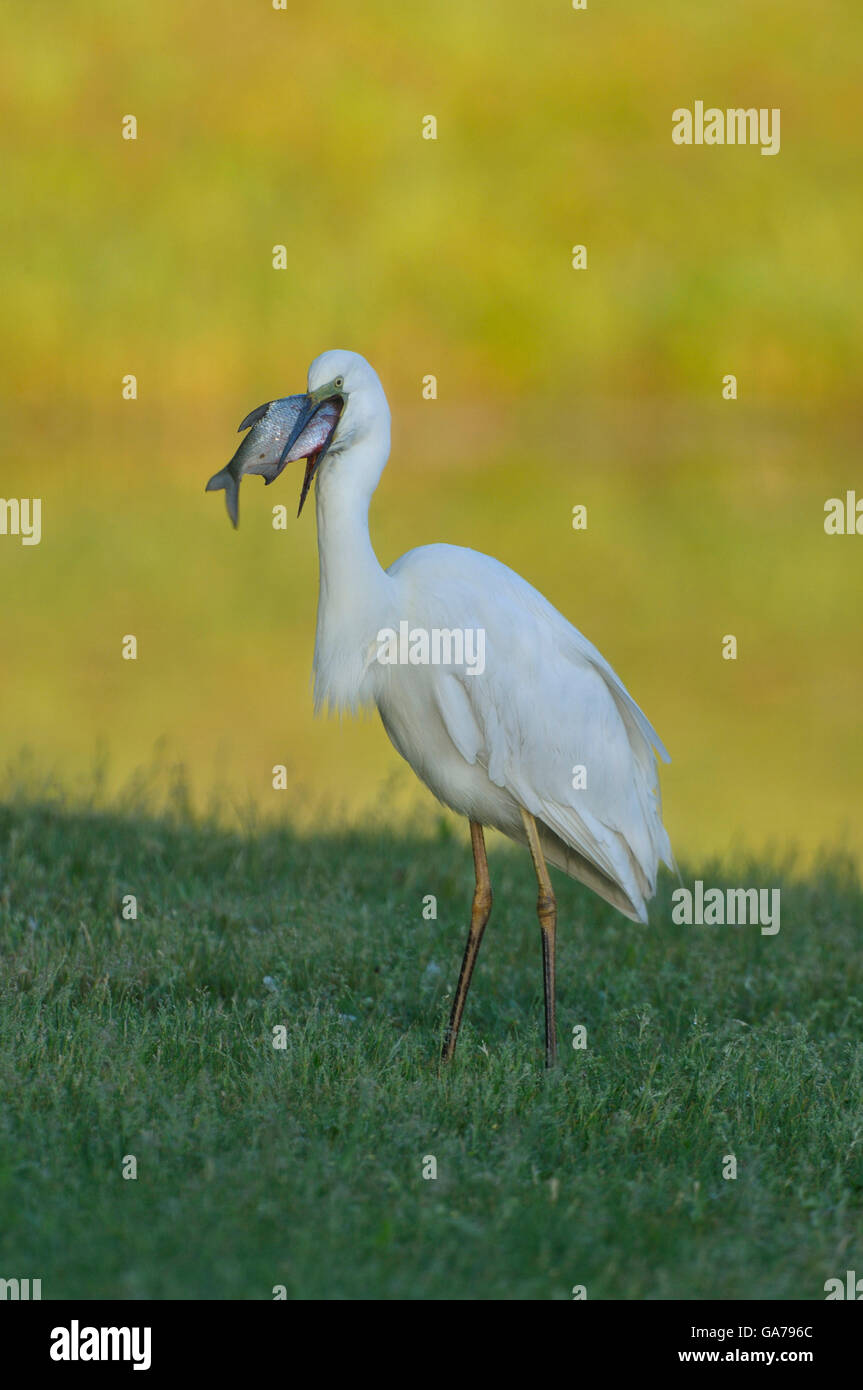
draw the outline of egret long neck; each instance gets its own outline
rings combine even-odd
[[[373,697],[366,679],[370,650],[376,650],[377,631],[388,624],[392,582],[377,560],[369,534],[368,511],[373,489],[364,482],[370,471],[359,454],[362,446],[357,446],[333,460],[317,480],[316,493],[319,563],[319,592],[315,656],[315,703],[330,702],[336,706],[354,708]],[[375,479],[386,459],[374,469]]]

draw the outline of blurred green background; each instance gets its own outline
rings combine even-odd
[[[675,760],[663,776],[667,823],[680,856],[833,842],[860,852],[861,538],[825,536],[823,502],[856,486],[861,495],[860,92],[863,10],[851,0],[622,3],[544,3],[370,0],[306,6],[198,0],[48,4],[34,1],[4,8],[0,56],[4,175],[2,496],[43,498],[42,545],[0,536],[0,699],[6,781],[50,777],[82,790],[103,763],[107,797],[145,768],[168,782],[184,767],[192,800],[298,818],[394,816],[429,800],[377,725],[313,720],[309,685],[317,584],[313,512],[273,531],[271,505],[295,506],[301,477],[289,469],[271,491],[246,481],[238,534],[203,484],[234,452],[237,422],[258,402],[303,389],[308,361],[328,346],[355,348],[378,368],[394,410],[393,456],[372,510],[373,537],[383,564],[418,544],[444,539],[489,551],[524,574],[602,649],[660,731]],[[781,153],[672,145],[671,111],[701,98],[707,105],[781,108]],[[271,790],[272,764],[288,765],[291,790]],[[123,634],[138,636],[138,662],[120,660]],[[588,245],[588,270],[570,268],[572,244]],[[721,400],[723,374],[737,374],[739,400]],[[589,506],[588,530],[571,530],[573,504]],[[720,659],[724,634],[738,636],[739,660]],[[120,398],[124,374],[138,376],[138,401]],[[421,379],[436,374],[439,400],[422,401]],[[120,139],[124,115],[137,116],[138,141]],[[287,245],[288,270],[272,269],[274,244]],[[438,119],[438,140],[420,138],[426,114]]]

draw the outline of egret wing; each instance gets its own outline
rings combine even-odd
[[[513,571],[484,555],[454,547],[434,546],[434,579],[421,551],[414,551],[413,593],[424,596],[428,624],[471,626],[485,634],[484,668],[471,674],[468,665],[440,667],[434,673],[436,705],[451,739],[467,762],[484,765],[491,781],[508,792],[546,828],[550,860],[582,880],[633,917],[646,921],[645,899],[654,895],[659,859],[672,864],[671,846],[663,826],[654,748],[669,760],[659,737],[606,660],[543,596]]]

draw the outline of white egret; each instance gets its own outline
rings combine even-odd
[[[657,734],[600,652],[525,580],[497,560],[467,548],[438,543],[411,550],[384,571],[373,550],[368,529],[368,508],[390,451],[390,410],[377,374],[359,354],[336,350],[321,354],[308,369],[308,393],[279,459],[308,457],[301,506],[312,478],[315,482],[320,576],[314,665],[315,705],[351,711],[374,703],[394,747],[441,802],[469,819],[475,871],[475,888],[467,944],[443,1046],[443,1060],[453,1057],[471,976],[492,903],[483,827],[493,827],[529,848],[537,879],[544,979],[546,1065],[556,1056],[555,975],[556,902],[546,861],[582,882],[632,920],[647,922],[646,902],[655,892],[658,862],[673,863],[670,841],[663,825],[654,750],[670,760]],[[337,423],[320,425],[324,405]]]

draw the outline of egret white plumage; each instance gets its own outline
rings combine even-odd
[[[314,665],[315,705],[350,711],[375,704],[391,742],[438,799],[470,821],[476,883],[467,944],[442,1051],[445,1062],[453,1057],[473,968],[492,903],[483,827],[493,827],[529,848],[537,878],[544,978],[546,1064],[556,1056],[555,993],[556,902],[546,862],[579,880],[633,921],[647,922],[646,902],[654,895],[659,861],[673,865],[670,841],[663,825],[654,750],[670,760],[658,736],[601,653],[523,578],[493,558],[466,548],[437,543],[411,550],[385,570],[375,555],[368,529],[368,508],[390,453],[390,411],[381,383],[369,363],[355,352],[327,351],[310,364],[307,395],[284,442],[274,476],[289,458],[308,458],[300,511],[311,480],[315,482],[320,576]],[[423,641],[415,642],[416,661],[387,661],[381,634],[405,631],[449,634],[450,662],[423,661]],[[459,659],[457,633],[484,633],[484,667]],[[325,406],[336,423],[322,431],[319,413]]]

